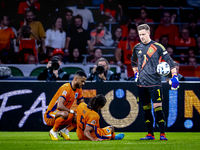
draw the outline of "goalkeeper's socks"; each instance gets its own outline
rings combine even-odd
[[[146,124],[148,131],[149,134],[150,132],[152,136],[154,136],[153,131],[153,117],[151,112],[151,107],[149,107],[150,109],[144,109],[145,125]]]
[[[162,109],[162,108],[160,105],[158,108],[157,106],[154,110],[156,118],[156,122],[159,127],[160,131],[160,133],[164,133],[165,131],[165,122],[164,115]]]

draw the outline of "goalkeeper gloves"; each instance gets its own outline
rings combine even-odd
[[[169,84],[171,85],[171,89],[173,90],[177,90],[179,87],[179,81],[177,75],[174,75],[172,79],[169,80]]]
[[[137,82],[139,74],[138,70],[134,72],[135,76],[134,77],[134,81],[136,81]]]

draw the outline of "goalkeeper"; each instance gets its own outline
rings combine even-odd
[[[143,104],[145,123],[147,127],[148,131],[148,133],[146,137],[139,139],[142,140],[155,140],[155,139],[153,131],[153,117],[151,111],[151,99],[152,99],[154,110],[156,121],[157,124],[160,130],[160,140],[168,140],[165,135],[165,120],[162,108],[162,89],[161,78],[159,74],[157,73],[156,69],[161,59],[164,59],[170,66],[172,75],[171,84],[171,88],[176,91],[179,86],[179,82],[177,76],[177,72],[173,61],[164,47],[160,44],[150,39],[150,27],[146,24],[142,24],[137,27],[138,32],[141,42],[138,44],[133,48],[133,52],[131,60],[132,66],[135,76],[135,81],[137,81],[139,99]]]

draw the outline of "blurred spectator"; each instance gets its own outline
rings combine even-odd
[[[179,73],[179,63],[175,61],[174,60],[174,64],[176,68],[177,72],[177,76],[180,82],[181,81],[185,81],[185,78],[180,74]],[[172,77],[170,72],[169,75],[165,76],[161,76],[161,80],[163,81],[167,81],[168,82]]]
[[[59,48],[55,48],[57,49],[54,49],[53,54],[53,56],[58,56],[60,61],[61,61],[62,63],[64,54],[63,49]]]
[[[34,55],[36,58],[36,62],[38,62],[38,55],[37,44],[37,40],[40,40],[31,29],[30,26],[26,25],[28,26],[23,25],[25,26],[22,26],[18,32],[17,41],[16,41],[19,46],[19,50],[18,55],[19,63],[27,63],[27,56],[30,55]],[[29,38],[32,33],[36,39],[33,39]]]
[[[124,38],[119,42],[118,47],[115,52],[115,58],[117,62],[117,65],[121,67],[123,67],[125,65],[127,66],[128,74],[128,76],[133,76],[134,74],[132,70],[131,63],[131,59],[133,47],[138,43],[139,43],[138,38],[137,30],[134,28],[130,28],[129,32],[129,36]]]
[[[171,58],[173,59],[174,55],[174,50],[172,46],[168,46],[166,49]]]
[[[131,19],[129,16],[124,16],[121,21],[121,23],[120,27],[122,30],[122,37],[127,37],[129,34],[129,28],[131,25],[132,20]]]
[[[102,57],[102,50],[98,48],[96,50],[95,48],[94,56],[87,57],[87,62],[91,63],[95,63],[98,59]]]
[[[171,16],[169,12],[164,12],[163,15],[162,20],[162,24],[158,26],[158,27],[155,31],[154,39],[156,42],[160,42],[159,40],[162,35],[168,35],[169,39],[169,43],[170,45],[174,45],[175,41],[175,40],[179,38],[179,30],[177,26],[176,25],[172,25],[171,22]]]
[[[10,48],[10,40],[15,38],[16,37],[14,31],[8,26],[10,22],[9,21],[9,16],[8,16],[4,14],[3,13],[0,17],[0,52],[3,49],[9,50]]]
[[[78,15],[74,17],[75,27],[74,29],[70,30],[69,34],[67,35],[65,47],[65,56],[69,56],[70,53],[71,55],[74,48],[75,47],[77,47],[80,51],[80,55],[85,54],[92,53],[93,49],[93,46],[90,39],[90,35],[89,32],[82,28],[83,19],[82,18],[80,15]],[[88,46],[88,50],[87,51],[86,46]]]
[[[92,44],[96,46],[109,46],[113,45],[114,41],[113,41],[111,32],[107,30],[107,28],[105,27],[103,22],[101,21],[99,22],[97,22],[96,25],[95,29],[90,32],[91,40]]]
[[[160,40],[160,44],[162,44],[167,50],[167,48],[169,45],[169,39],[167,35],[163,35],[161,36],[159,42]]]
[[[34,17],[35,17],[33,13],[33,11],[28,10],[27,12],[26,10],[25,19],[24,25],[29,25],[31,29],[32,34],[30,36],[31,39],[36,39],[36,35],[38,37],[38,41],[37,41],[38,43],[37,44],[41,46],[39,47],[38,51],[39,55],[43,54],[45,49],[45,32],[42,24],[40,24],[42,23],[38,21],[34,21]]]
[[[187,28],[183,28],[181,32],[181,36],[179,40],[179,38],[175,40],[175,46],[180,47],[189,47],[196,46],[196,42],[194,38],[190,37],[190,34],[188,29]]]
[[[58,56],[54,56],[51,61],[48,62],[46,68],[38,75],[37,79],[40,80],[52,81],[63,80],[69,80],[69,75],[64,71],[60,68],[61,62],[61,61]]]
[[[200,55],[200,37],[197,37],[197,54]]]
[[[72,53],[69,58],[68,62],[71,63],[82,63],[84,59],[85,58],[81,55],[80,54],[79,49],[78,48],[74,48]]]
[[[37,0],[28,0],[24,2],[20,2],[18,7],[18,11],[19,19],[21,22],[20,21],[20,26],[22,25],[24,20],[23,20],[26,13],[26,11],[30,10],[35,12],[33,13],[36,14],[38,10],[39,12],[40,10],[40,3],[37,2]]]
[[[73,26],[72,20],[73,16],[73,11],[69,9],[66,9],[65,14],[65,16],[63,20],[63,28],[66,33],[67,35],[68,33],[71,29]]]
[[[101,14],[106,16],[106,22],[111,21],[111,22],[120,21],[123,15],[123,13],[122,6],[117,2],[119,1],[113,0],[104,0],[104,1],[100,6],[100,8]]]
[[[29,10],[33,10],[33,8],[37,9],[39,12],[40,8],[40,3],[37,2],[37,0],[28,0],[25,2],[20,2],[18,8],[18,14],[22,14],[25,15],[26,11]]]
[[[0,16],[0,52],[1,54],[0,58],[2,63],[10,63],[14,62],[15,59],[14,54],[14,49],[11,49],[11,44],[10,46],[11,40],[12,40],[17,37],[16,36],[13,30],[13,29],[8,26],[9,24],[9,17],[7,15],[3,14],[1,15]]]
[[[185,52],[181,52],[180,54],[179,61],[178,59],[179,63],[183,64],[187,64],[188,59],[186,53]]]
[[[117,27],[112,37],[113,37],[114,43],[113,45],[116,47],[117,47],[119,43],[122,38],[122,29],[119,27]]]
[[[141,24],[145,24],[143,23],[149,24],[147,23],[153,24],[154,23],[153,19],[148,18],[148,10],[147,9],[143,7],[143,8],[140,9],[140,18],[136,18],[134,21],[137,26]]]
[[[41,5],[40,10],[40,14],[37,18],[41,21],[43,25],[45,30],[51,27],[52,19],[53,18],[55,18],[57,16],[61,16],[66,15],[62,12],[65,12],[66,8],[66,6],[64,2],[66,0],[41,0],[39,1]]]
[[[189,47],[188,52],[188,57],[195,57],[195,47]]]
[[[89,9],[85,8],[84,9],[85,4],[85,0],[77,0],[78,2],[77,1],[77,6],[72,7],[68,7],[69,10],[70,8],[73,12],[73,16],[80,15],[82,16],[83,20],[83,26],[82,24],[83,29],[87,30],[88,29],[88,25],[89,23],[93,23],[94,21],[93,15],[92,13]]]
[[[64,49],[65,48],[66,34],[64,30],[63,32],[62,23],[62,18],[60,17],[55,17],[57,18],[53,18],[55,19],[53,20],[51,29],[49,29],[46,31],[46,35],[45,44],[46,48],[51,48],[55,49],[56,48],[60,48]]]
[[[197,19],[193,17],[193,19],[192,17],[189,21],[189,27],[188,28],[190,33],[190,37],[195,38],[196,39],[199,35],[200,37],[200,30],[198,25],[197,24]]]
[[[88,79],[86,80],[92,80],[90,81],[94,80],[99,81],[104,81],[113,80],[112,77],[113,79],[114,72],[111,71],[110,68],[108,61],[104,58],[99,58],[96,62],[94,67],[89,75]]]
[[[188,57],[188,65],[192,66],[196,66],[197,65],[197,61],[195,56],[191,57]]]
[[[34,55],[28,55],[27,58],[27,64],[36,64],[37,63],[36,56]]]

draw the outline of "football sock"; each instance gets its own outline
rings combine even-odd
[[[65,128],[69,130],[67,131],[70,131],[74,129],[75,127],[73,125],[69,125]]]
[[[150,132],[152,136],[154,136],[153,131],[153,117],[151,111],[151,105],[147,105],[143,106],[144,111],[145,123],[147,127],[148,131],[149,134]]]
[[[62,126],[65,121],[66,120],[60,117],[58,117],[55,121],[55,123],[53,127],[53,131],[56,132],[57,132],[60,127]]]
[[[154,111],[156,115],[155,114],[156,118],[156,122],[159,127],[160,131],[160,133],[164,133],[165,131],[165,120],[164,115],[162,109],[162,108],[160,105],[158,108],[157,106],[154,110]]]

